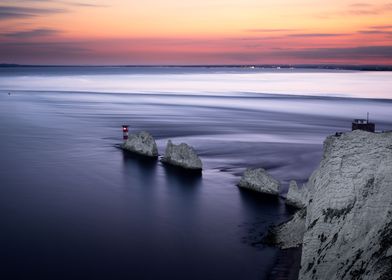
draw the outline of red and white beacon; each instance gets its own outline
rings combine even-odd
[[[128,133],[128,129],[129,125],[122,125],[123,135],[123,140],[126,141],[128,140],[128,135],[129,137]]]

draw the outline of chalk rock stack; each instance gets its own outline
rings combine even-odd
[[[150,133],[143,131],[138,133],[129,135],[129,137],[127,141],[126,141],[122,144],[122,148],[127,151],[146,156],[155,158],[158,157],[158,151],[156,143],[154,139]]]
[[[309,191],[302,250],[301,267],[299,279],[370,279],[374,280],[391,279],[392,271],[392,133],[372,133],[359,130],[341,134],[341,136],[329,136],[324,143],[324,154],[318,169],[312,174],[307,185]],[[289,227],[287,231],[279,230],[277,240],[285,240],[290,235],[293,227]]]
[[[250,189],[261,193],[273,195],[279,195],[280,183],[269,174],[262,168],[252,169],[248,168],[244,173],[238,184],[239,187],[244,188]]]
[[[289,185],[289,189],[287,194],[285,203],[293,207],[298,208],[304,208],[306,205],[307,194],[307,190],[305,186],[302,187],[302,189],[299,189],[297,184],[295,180],[291,180]]]
[[[202,171],[202,163],[195,150],[190,146],[184,143],[177,145],[174,144],[169,140],[166,147],[165,153],[161,160],[163,162],[169,164],[189,170],[194,171]]]

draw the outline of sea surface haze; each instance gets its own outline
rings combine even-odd
[[[322,143],[325,137],[338,131],[350,131],[352,118],[365,118],[368,111],[378,130],[392,130],[392,72],[378,72],[284,69],[131,67],[18,67],[0,69],[0,261],[0,279],[269,279],[273,270],[278,276],[274,279],[287,279],[291,265],[286,263],[278,270],[280,250],[259,243],[269,226],[288,219],[293,211],[286,208],[282,199],[273,199],[236,188],[241,173],[248,167],[263,167],[282,183],[281,194],[285,195],[289,181],[294,179],[303,184],[318,164],[322,154]],[[161,155],[169,138],[175,143],[185,142],[195,147],[204,164],[203,176],[192,176],[162,165],[159,161],[149,161],[123,152],[115,147],[122,141],[121,124],[129,124],[131,132],[147,130],[155,137]]]

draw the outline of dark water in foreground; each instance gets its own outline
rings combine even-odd
[[[237,189],[235,185],[244,169],[253,166],[264,167],[283,183],[282,193],[286,193],[287,183],[292,178],[304,183],[319,162],[323,138],[332,133],[349,129],[351,119],[369,111],[373,113],[379,129],[392,129],[391,101],[384,101],[315,97],[273,96],[249,93],[200,95],[119,93],[13,91],[10,97],[7,90],[0,91],[0,279],[266,279],[279,258],[278,250],[258,243],[269,225],[285,220],[291,215],[282,202]],[[166,142],[170,137],[175,143],[183,141],[194,145],[201,156],[205,167],[202,177],[193,177],[163,166],[158,162],[149,162],[130,156],[115,148],[121,140],[120,126],[124,123],[131,124],[131,130],[148,130],[156,137],[162,154]]]

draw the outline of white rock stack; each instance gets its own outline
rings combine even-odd
[[[244,173],[238,184],[239,187],[244,188],[250,189],[258,192],[273,195],[279,195],[280,183],[269,174],[262,168],[258,168],[256,169],[247,169]]]
[[[287,194],[285,203],[288,205],[298,208],[303,208],[306,206],[307,190],[305,186],[302,187],[302,189],[299,189],[297,184],[295,180],[291,180],[289,185],[289,189]]]
[[[122,144],[122,148],[127,151],[146,156],[156,158],[158,155],[158,151],[156,143],[154,139],[150,133],[143,131],[138,133],[129,135],[129,137],[127,141],[126,141]]]
[[[329,136],[324,143],[324,155],[318,168],[312,175],[307,184],[309,201],[306,210],[305,232],[303,238],[300,279],[363,279],[374,280],[391,279],[392,271],[392,133],[373,133],[358,130],[337,136]],[[293,233],[293,226],[288,226],[286,230],[281,226],[274,230],[280,235],[274,238],[282,243]],[[296,230],[300,234],[300,226]]]
[[[169,140],[166,147],[165,153],[161,160],[162,162],[183,168],[189,170],[198,171],[202,171],[202,163],[195,150],[190,146],[184,143],[177,145],[174,144]]]

